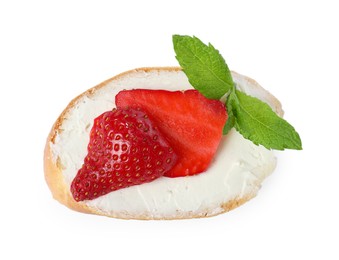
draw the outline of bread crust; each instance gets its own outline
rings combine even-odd
[[[77,211],[84,213],[100,215],[116,218],[125,219],[138,219],[142,220],[159,219],[182,219],[208,217],[213,216],[227,212],[243,204],[252,198],[256,196],[256,193],[249,193],[229,201],[219,206],[220,210],[211,209],[198,215],[195,215],[191,212],[179,215],[173,218],[155,218],[147,214],[142,214],[137,216],[126,213],[117,212],[112,214],[102,212],[88,206],[83,202],[76,202],[73,198],[70,192],[70,188],[66,184],[62,172],[62,168],[58,160],[54,163],[50,144],[55,142],[55,139],[58,133],[60,133],[62,124],[67,115],[73,108],[79,99],[85,96],[89,97],[96,94],[94,93],[112,81],[126,76],[132,73],[139,72],[141,71],[147,73],[157,71],[161,71],[176,72],[181,71],[181,67],[146,67],[127,71],[117,75],[84,92],[73,99],[63,111],[57,119],[52,127],[47,139],[44,151],[44,174],[46,182],[54,198],[61,203],[71,209]],[[254,80],[245,76],[233,72],[231,73],[242,77],[250,83],[252,87],[261,91],[265,91],[265,94],[270,101],[278,115],[283,116],[283,111],[280,102],[275,97],[265,90]]]

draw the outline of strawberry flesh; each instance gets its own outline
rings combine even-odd
[[[197,174],[205,171],[210,164],[215,154],[222,137],[222,131],[227,119],[227,114],[225,106],[221,101],[208,99],[201,94],[196,90],[176,91],[136,89],[122,91],[117,94],[115,100],[117,107],[123,108],[132,107],[130,108],[139,107],[152,117],[154,121],[158,126],[160,130],[166,137],[178,156],[178,160],[175,166],[163,175],[170,177],[177,177]]]
[[[78,172],[71,185],[71,193],[76,201],[90,200],[116,190],[134,185],[150,182],[162,176],[172,168],[176,164],[177,156],[152,119],[140,108],[119,108],[104,113],[96,118],[90,133],[90,140],[87,149],[88,153],[84,160],[84,164]]]

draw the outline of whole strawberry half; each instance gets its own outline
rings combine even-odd
[[[119,92],[115,100],[117,107],[123,108],[130,107],[140,107],[147,113],[151,115],[161,131],[169,141],[174,150],[178,156],[178,161],[174,167],[164,174],[165,176],[172,177],[184,176],[197,174],[203,172],[210,164],[215,154],[222,137],[222,131],[228,116],[224,104],[218,100],[212,100],[205,97],[196,90],[178,91],[153,90],[138,89],[134,90],[127,90]]]
[[[157,127],[145,112],[139,108],[119,108],[104,113],[95,119],[90,134],[90,140],[88,146],[88,153],[84,160],[84,164],[78,172],[71,185],[71,192],[75,201],[90,200],[119,189],[152,181],[168,172],[176,163],[178,157]]]

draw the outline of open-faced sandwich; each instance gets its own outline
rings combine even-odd
[[[174,35],[173,41],[177,59],[181,67],[165,67],[143,68],[131,70],[114,77],[85,92],[72,100],[56,121],[47,139],[44,156],[45,178],[55,199],[72,209],[83,212],[128,219],[177,219],[213,216],[230,210],[244,203],[256,195],[263,180],[275,169],[276,161],[272,149],[301,149],[301,142],[298,134],[291,125],[282,119],[283,113],[280,102],[252,79],[234,72],[230,72],[223,58],[212,45],[206,45],[195,37]]]

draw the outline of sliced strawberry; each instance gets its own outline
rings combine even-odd
[[[78,172],[71,185],[71,191],[74,198],[77,201],[96,198],[100,196],[119,189],[152,181],[157,178],[163,175],[175,165],[177,157],[170,145],[145,112],[140,109],[134,109],[117,109],[104,113],[95,119],[93,127],[90,134],[90,141],[88,145],[88,154],[85,158],[83,166]]]
[[[153,90],[138,89],[134,90],[128,90],[119,92],[115,100],[117,107],[123,108],[130,107],[140,107],[152,116],[161,131],[169,141],[174,150],[178,156],[177,164],[164,175],[170,177],[174,177],[198,174],[206,170],[213,158],[222,137],[222,131],[227,118],[227,114],[224,104],[218,100],[210,100],[205,97],[196,90],[178,91],[173,92],[162,90]]]

